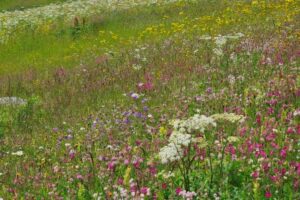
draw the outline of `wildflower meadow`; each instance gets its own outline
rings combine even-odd
[[[0,4],[0,200],[20,199],[131,200],[241,200],[261,200],[265,199],[282,200],[300,200],[300,2],[296,0],[236,0],[34,0],[2,0]]]

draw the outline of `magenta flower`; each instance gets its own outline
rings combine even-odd
[[[108,163],[108,169],[112,171],[114,170],[116,166],[116,162],[114,161],[112,161]]]
[[[255,180],[256,179],[259,177],[259,172],[258,171],[254,171],[252,174],[252,176]]]
[[[182,188],[178,187],[177,189],[176,187],[176,194],[178,195],[183,191]]]
[[[150,188],[146,187],[142,187],[140,191],[142,195],[143,194],[149,196],[150,196]]]
[[[271,198],[272,196],[271,192],[268,190],[267,192],[266,190],[265,197],[267,198]]]

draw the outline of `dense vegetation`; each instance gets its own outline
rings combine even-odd
[[[0,5],[0,9],[13,8],[0,14],[0,32],[0,97],[18,97],[24,99],[20,105],[0,103],[0,199],[160,199],[300,199],[300,140],[300,68],[300,6],[297,0],[265,1],[213,1],[209,0],[157,2],[148,0],[118,2],[113,0],[108,4],[99,5],[99,1],[82,0],[62,3],[48,7],[29,8],[22,11],[12,10],[19,1],[9,1]],[[55,8],[60,8],[61,15],[55,16]]]

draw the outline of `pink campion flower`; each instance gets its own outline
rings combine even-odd
[[[271,145],[274,149],[279,149],[279,145],[274,142],[272,142]]]
[[[271,192],[268,190],[267,190],[265,194],[266,199],[267,198],[271,198],[272,196]]]
[[[267,133],[266,139],[267,141],[271,141],[275,139],[276,138],[276,134],[274,133],[269,133],[268,135]]]
[[[256,116],[256,122],[259,127],[262,123],[262,117],[260,113],[257,113]]]
[[[259,150],[259,155],[264,158],[268,157],[267,156],[266,152],[263,150]]]
[[[284,63],[283,59],[281,54],[277,54],[276,56],[276,60],[278,63],[278,65],[282,66]]]
[[[274,175],[272,176],[270,176],[270,179],[273,181],[271,182],[277,183],[279,181],[279,177]]]
[[[209,87],[206,89],[206,93],[209,94],[211,94],[213,90],[211,89],[213,88]]]
[[[74,159],[75,157],[75,155],[76,151],[72,149],[69,151],[69,157],[70,159]]]
[[[240,134],[240,136],[244,136],[246,134],[247,130],[247,129],[248,128],[245,127],[241,128],[239,132]]]
[[[134,195],[135,197],[135,195],[137,191],[137,184],[133,182],[131,182],[130,185],[130,191],[133,197]]]
[[[268,107],[267,110],[267,114],[270,115],[274,114],[274,109],[272,107]]]
[[[257,179],[259,176],[259,171],[254,171],[251,176],[255,179]]]
[[[176,187],[176,194],[178,195],[183,191],[182,188],[178,187],[177,189]]]
[[[154,86],[152,82],[148,81],[144,84],[144,90],[148,90],[146,91],[152,90]]]
[[[124,180],[122,179],[124,178],[118,178],[118,183],[119,185],[123,185]]]
[[[130,160],[129,159],[125,159],[124,161],[124,165],[128,165],[130,162]]]
[[[287,170],[284,168],[282,168],[281,171],[281,176],[284,176],[286,174]]]
[[[137,158],[133,160],[132,163],[133,164],[135,168],[139,168],[141,163],[143,162],[143,159],[141,158]]]
[[[264,171],[264,172],[268,172],[271,166],[272,165],[268,162],[264,162],[263,164],[262,162],[262,167]]]
[[[156,167],[154,165],[150,165],[149,167],[149,171],[151,175],[156,175],[157,171]]]
[[[280,155],[284,160],[286,158],[287,154],[287,149],[289,148],[285,147],[280,151]]]
[[[78,180],[83,180],[83,176],[81,174],[77,174],[76,177]]]
[[[146,187],[142,187],[140,191],[140,193],[146,195],[146,196],[150,196],[150,188]]]
[[[142,141],[140,140],[136,140],[135,142],[137,146],[140,146],[142,143]]]
[[[286,132],[287,134],[291,134],[295,133],[295,131],[292,127],[288,127],[287,131]]]
[[[266,102],[268,103],[268,104],[272,106],[275,106],[276,105],[278,101],[276,99],[272,99]]]
[[[108,163],[108,169],[112,171],[114,170],[116,166],[116,162],[114,161],[112,161]]]

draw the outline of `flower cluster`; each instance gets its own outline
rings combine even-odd
[[[197,130],[203,132],[210,126],[216,126],[216,123],[214,119],[210,117],[208,117],[204,115],[195,114],[195,115],[191,117],[186,120],[175,120],[172,122],[171,123],[173,126],[175,130],[177,130],[182,133],[190,133]]]
[[[185,120],[180,120],[178,119],[171,122],[172,125],[174,130],[171,135],[169,139],[169,144],[161,149],[159,153],[159,157],[160,157],[162,163],[166,163],[171,162],[178,160],[182,157],[183,153],[183,148],[188,146],[193,140],[191,133],[195,131],[197,131],[204,132],[207,128],[211,126],[215,127],[216,123],[213,118],[203,115],[195,114],[195,115]]]
[[[93,16],[99,14],[104,10],[108,10],[127,9],[136,6],[149,5],[157,3],[162,3],[157,0],[141,0],[137,1],[129,0],[125,0],[121,1],[117,0],[110,0],[106,1],[100,0],[78,0],[74,1],[56,4],[50,4],[46,6],[36,8],[32,8],[24,10],[8,11],[0,13],[0,43],[6,42],[16,30],[21,30],[28,27],[33,29],[44,25],[45,24],[55,22],[55,20],[62,19],[67,23],[71,21],[76,17],[86,17]],[[163,3],[171,3],[177,0],[168,0]]]
[[[234,113],[217,113],[219,114],[215,114],[211,116],[214,120],[219,121],[227,121],[233,123],[242,123],[245,119],[246,118],[242,115],[238,115]]]

